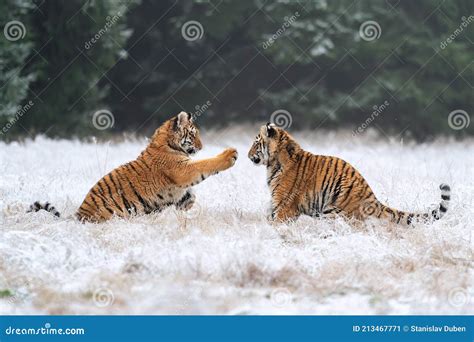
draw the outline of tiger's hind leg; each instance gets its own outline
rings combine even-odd
[[[405,213],[385,206],[380,202],[378,200],[372,192],[370,195],[362,198],[356,197],[343,209],[342,213],[349,218],[354,226],[362,226],[365,221],[371,217],[379,219],[386,219],[391,222],[399,224],[403,220]]]
[[[311,215],[313,216],[320,217],[325,219],[334,220],[338,217],[341,216],[345,216],[341,209],[340,209],[336,207],[331,207],[329,208],[325,208],[325,210],[317,215]]]
[[[367,198],[362,199],[355,196],[343,207],[339,209],[341,214],[349,218],[364,221],[371,216],[376,217],[380,217],[379,201],[372,195]]]

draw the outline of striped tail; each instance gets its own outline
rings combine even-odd
[[[60,217],[60,213],[56,210],[54,206],[53,206],[48,202],[41,204],[41,203],[37,201],[32,204],[27,212],[36,212],[43,209],[49,212],[58,217]]]
[[[441,192],[441,199],[442,199],[440,204],[439,207],[431,212],[431,216],[436,220],[438,220],[444,216],[448,209],[450,200],[451,190],[450,186],[447,184],[441,184],[439,188],[440,188]]]
[[[450,186],[446,184],[441,184],[439,188],[440,188],[441,192],[441,201],[438,207],[429,213],[411,213],[405,212],[390,208],[380,203],[379,206],[379,214],[377,216],[389,219],[391,221],[398,224],[404,224],[409,225],[415,222],[429,222],[441,219],[446,213],[448,209],[450,200],[451,190]]]

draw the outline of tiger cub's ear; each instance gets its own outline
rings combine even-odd
[[[175,121],[175,126],[174,128],[176,129],[183,126],[184,125],[191,121],[192,121],[191,114],[190,114],[183,111],[176,116]]]
[[[267,123],[266,126],[266,135],[271,138],[272,137],[274,137],[276,133],[275,125],[270,123]]]

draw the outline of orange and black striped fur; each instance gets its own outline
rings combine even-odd
[[[296,220],[300,214],[304,214],[315,217],[327,214],[333,215],[338,214],[345,217],[361,220],[371,217],[387,219],[394,223],[406,225],[419,221],[425,221],[438,220],[446,213],[450,199],[450,187],[444,183],[440,186],[442,200],[438,208],[429,213],[418,214],[405,212],[391,208],[379,202],[367,182],[355,168],[345,161],[336,157],[315,155],[302,149],[299,145],[286,131],[270,123],[261,127],[260,131],[249,152],[248,156],[253,163],[267,165],[267,180],[271,193],[271,219],[281,222]]]
[[[192,115],[182,112],[175,117],[167,121],[155,131],[150,143],[137,159],[118,167],[99,180],[89,191],[76,214],[77,218],[82,221],[101,222],[109,219],[113,216],[128,217],[133,214],[146,214],[160,211],[169,206],[175,205],[177,209],[184,210],[191,208],[195,200],[191,187],[203,181],[208,177],[233,166],[237,158],[237,151],[230,147],[215,157],[196,161],[191,160],[189,156],[202,148],[199,132],[193,122]],[[51,206],[47,203],[44,207],[37,202],[30,207],[31,212],[43,209],[51,211]],[[55,211],[56,217],[60,214]]]

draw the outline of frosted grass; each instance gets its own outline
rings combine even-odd
[[[41,138],[23,143],[0,144],[0,200],[2,206],[0,240],[0,313],[5,314],[474,314],[473,239],[474,141],[445,141],[418,145],[361,137],[353,138],[345,133],[302,133],[294,135],[305,148],[315,153],[339,156],[352,163],[368,180],[380,200],[401,210],[423,211],[440,202],[439,183],[446,182],[452,186],[451,208],[443,219],[431,225],[419,224],[409,229],[377,221],[371,221],[362,226],[352,226],[342,219],[330,220],[302,217],[295,224],[274,226],[265,221],[269,196],[265,178],[265,168],[253,166],[246,156],[257,129],[241,128],[203,134],[204,150],[196,157],[201,158],[219,153],[224,147],[233,146],[239,150],[239,159],[234,168],[208,179],[196,187],[197,205],[189,215],[169,209],[161,213],[124,220],[116,219],[103,224],[80,224],[71,217],[92,185],[109,170],[136,157],[146,144],[144,139],[107,143],[89,143]],[[60,220],[45,212],[24,213],[34,200],[50,201],[62,214]]]

